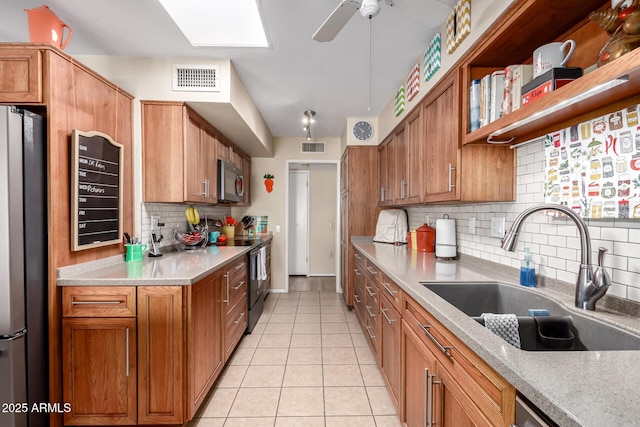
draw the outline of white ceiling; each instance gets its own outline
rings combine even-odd
[[[372,91],[369,105],[369,21],[356,13],[333,41],[326,43],[314,42],[311,37],[341,0],[260,0],[271,48],[218,48],[192,47],[157,0],[46,0],[47,5],[73,30],[73,38],[65,51],[72,55],[113,55],[155,57],[169,56],[227,58],[231,60],[274,136],[304,137],[301,120],[303,111],[309,109],[316,110],[316,122],[312,128],[313,138],[340,137],[348,117],[376,117],[391,99],[434,34],[446,19],[450,9],[442,3],[453,4],[455,0],[394,0],[411,9],[412,2],[431,3],[434,10],[429,23],[419,22],[382,2],[380,14],[372,19]],[[40,6],[45,0],[0,0],[0,41],[28,41],[27,17],[24,10]]]

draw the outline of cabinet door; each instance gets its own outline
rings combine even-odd
[[[42,103],[42,54],[39,50],[33,49],[0,49],[0,87],[1,101],[4,103]]]
[[[201,134],[201,130],[199,124],[189,117],[185,121],[186,125],[185,134],[186,134],[184,154],[184,200],[190,202],[204,202],[206,194],[206,184],[203,171],[205,159],[202,156],[204,151]]]
[[[136,382],[136,318],[65,318],[62,323],[63,385],[64,402],[70,403],[71,411],[64,414],[64,425],[117,425],[137,423],[136,411],[137,405]]]
[[[423,175],[425,180],[425,193],[423,201],[428,202],[456,200],[460,199],[460,192],[459,179],[461,175],[458,167],[460,154],[459,98],[457,81],[454,74],[442,83],[434,94],[432,99],[426,101],[423,108],[426,142],[423,159],[425,167]]]
[[[395,178],[391,179],[391,187],[393,188],[394,202],[395,205],[401,205],[407,202],[406,201],[407,193],[406,192],[408,175],[407,166],[407,143],[405,127],[404,126],[396,130],[393,139],[392,146],[395,152],[395,162],[394,166],[395,172]]]
[[[424,141],[422,121],[422,109],[418,107],[417,111],[410,115],[407,119],[405,127],[406,156],[407,156],[405,165],[406,167],[404,189],[404,203],[420,203],[423,191],[422,160],[422,145]]]
[[[403,381],[401,417],[407,427],[423,427],[431,424],[427,420],[427,409],[429,396],[427,394],[429,375],[435,375],[435,362],[430,356],[428,351],[408,324],[403,319],[402,324],[402,353],[404,356],[402,373]]]
[[[396,147],[393,143],[393,136],[391,136],[380,145],[379,152],[379,185],[378,189],[379,205],[383,206],[392,205],[394,202],[394,189],[396,166],[396,156],[395,149]]]
[[[202,178],[204,181],[204,195],[203,200],[204,202],[213,204],[217,203],[217,149],[218,143],[217,139],[205,130],[201,130],[201,134],[200,147],[202,160],[201,164],[202,170]]]
[[[141,424],[180,424],[184,422],[185,376],[183,293],[185,286],[139,286],[138,291],[138,382],[139,388],[138,419]]]
[[[218,271],[193,285],[190,292],[188,305],[191,309],[188,322],[189,386],[189,418],[191,418],[208,393],[223,366],[223,356],[222,323],[223,319],[222,300],[222,293],[224,285],[222,278],[222,272]]]
[[[393,305],[387,301],[386,297],[380,297],[381,332],[382,338],[380,360],[382,372],[386,380],[390,394],[396,408],[399,408],[400,384],[401,374],[400,370],[401,364],[401,319],[400,315]]]

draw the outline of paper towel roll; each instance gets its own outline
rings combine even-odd
[[[449,258],[453,258],[457,256],[456,236],[455,219],[441,218],[443,219],[437,219],[436,224],[436,257]]]

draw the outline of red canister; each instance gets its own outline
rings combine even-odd
[[[435,229],[430,227],[426,223],[416,229],[417,250],[421,252],[435,252],[435,237],[436,233]]]

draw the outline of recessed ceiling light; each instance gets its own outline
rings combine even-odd
[[[193,46],[242,47],[270,47],[264,26],[260,8],[259,0],[158,0]]]

